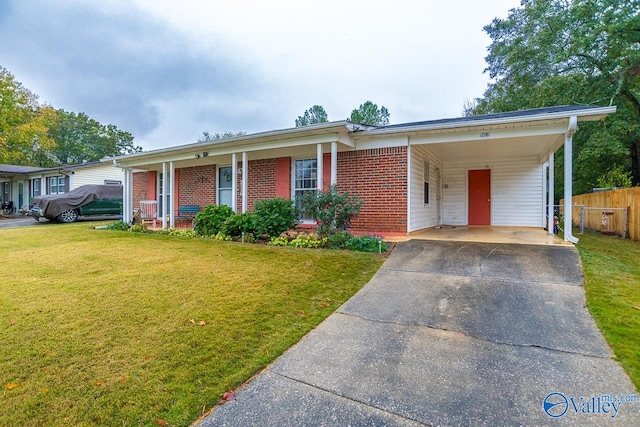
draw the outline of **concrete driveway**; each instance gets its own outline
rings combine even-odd
[[[613,360],[611,352],[586,309],[580,260],[574,247],[435,241],[410,241],[399,245],[368,285],[239,392],[236,399],[221,406],[201,422],[200,426],[237,425],[478,425],[549,424],[578,425],[640,425],[640,403],[620,402],[621,395],[636,396],[635,389],[621,367]]]

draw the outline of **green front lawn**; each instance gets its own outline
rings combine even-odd
[[[90,229],[87,223],[0,230],[0,253],[2,269],[0,291],[0,425],[166,425],[187,425],[220,401],[222,393],[236,387],[263,368],[336,309],[366,283],[383,262],[382,257],[360,253],[272,247],[187,238]]]
[[[588,231],[581,235],[577,246],[581,257],[585,274],[585,284],[587,305],[597,324],[615,353],[616,358],[629,375],[636,388],[640,391],[640,242],[621,239],[615,236],[608,236],[595,232]]]

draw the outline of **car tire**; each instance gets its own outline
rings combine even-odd
[[[64,212],[57,216],[57,220],[60,222],[65,223],[70,223],[75,222],[78,218],[78,214],[76,210],[72,209],[71,209]]]

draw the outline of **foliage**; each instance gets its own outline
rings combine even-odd
[[[354,237],[349,231],[345,230],[337,230],[336,232],[328,236],[327,247],[334,249],[343,249],[347,248],[348,242]]]
[[[133,145],[133,137],[127,132],[121,131],[113,125],[103,125],[82,113],[77,114],[55,109],[51,106],[38,104],[38,97],[26,88],[5,68],[0,67],[0,163],[52,167],[67,164],[95,161],[107,156],[113,156],[141,151],[140,147]]]
[[[640,335],[640,318],[638,311],[640,304],[640,265],[637,261],[640,253],[640,242],[620,239],[616,236],[608,236],[597,232],[587,231],[582,235],[577,246],[585,273],[585,289],[587,306],[595,321],[615,353],[616,359],[624,368],[637,389],[640,390],[640,347],[637,340]]]
[[[364,201],[357,196],[346,193],[339,193],[336,185],[332,185],[328,190],[320,192],[307,192],[301,197],[302,205],[302,213],[317,221],[317,232],[321,237],[326,237],[334,233],[338,230],[342,230],[348,228],[353,218],[357,216]]]
[[[121,231],[126,231],[129,229],[129,225],[125,222],[121,220],[112,223],[104,227],[106,228],[104,229]]]
[[[386,107],[382,106],[378,110],[378,106],[370,101],[366,101],[365,103],[360,105],[359,108],[352,110],[350,117],[346,120],[356,123],[378,126],[388,125],[390,114]]]
[[[189,229],[171,228],[165,229],[160,229],[155,232],[156,234],[161,235],[177,236],[184,237],[198,237],[198,234],[193,230]]]
[[[91,118],[84,113],[77,113],[56,110],[57,120],[49,129],[49,134],[56,142],[55,148],[51,150],[51,155],[56,164],[77,164],[96,161],[108,156],[129,154],[141,151],[141,147],[133,145],[133,137],[129,132],[121,131],[113,125],[106,126]]]
[[[221,231],[225,234],[232,237],[241,237],[243,233],[248,234],[256,234],[255,219],[255,215],[251,212],[244,212],[246,213],[235,214],[226,219],[222,226]]]
[[[184,239],[152,234],[97,232],[80,223],[73,225],[3,229],[0,247],[3,268],[10,272],[0,284],[0,388],[0,426],[113,425],[157,425],[188,426],[219,402],[225,391],[235,389],[293,345],[362,287],[384,261],[368,254],[286,250],[260,245],[243,245],[204,239]],[[65,256],[59,256],[62,242]]]
[[[637,22],[640,17],[640,2],[636,0],[528,0],[522,2],[522,7],[512,9],[507,19],[495,19],[484,28],[492,40],[487,58],[489,76],[495,81],[490,83],[482,98],[467,106],[476,114],[490,113],[565,104],[616,105],[619,111],[603,121],[582,124],[574,139],[574,193],[586,192],[597,186],[597,182],[618,169],[631,174],[633,184],[640,184],[639,156],[640,132],[640,35]],[[563,152],[556,159],[556,194],[562,194]]]
[[[234,214],[233,210],[229,206],[223,205],[208,205],[194,217],[194,229],[199,236],[214,236],[222,230],[224,222]]]
[[[323,248],[327,246],[328,242],[328,238],[321,238],[314,234],[301,233],[291,240],[289,237],[285,236],[272,237],[267,244],[271,246],[287,246],[301,248]]]
[[[298,221],[298,212],[291,200],[282,198],[276,198],[272,199],[264,199],[256,201],[254,208],[254,224],[257,235],[270,237],[279,235],[284,232],[294,228]]]
[[[355,236],[346,242],[345,248],[352,251],[365,252],[372,252],[379,253],[386,252],[388,249],[388,243],[384,242],[381,237],[377,236],[369,235],[363,235],[361,236]]]
[[[234,239],[233,237],[226,234],[222,231],[220,231],[214,235],[212,235],[212,237],[214,240],[223,241],[233,241]]]
[[[295,126],[298,127],[328,122],[328,117],[326,112],[322,106],[318,105],[313,105],[310,109],[305,111],[303,116],[299,116],[295,121]]]
[[[597,182],[598,188],[612,188],[616,187],[621,188],[631,187],[632,185],[631,172],[624,172],[620,166],[615,168],[608,171],[603,175],[599,177]]]
[[[237,132],[225,132],[221,134],[219,133],[210,133],[209,131],[205,130],[199,138],[197,142],[202,143],[217,141],[230,138],[245,136],[246,132],[241,131]]]
[[[129,230],[130,232],[141,233],[148,233],[150,232],[146,224],[133,224]]]

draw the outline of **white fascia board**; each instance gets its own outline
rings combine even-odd
[[[461,129],[454,131],[424,135],[418,135],[411,138],[412,144],[432,144],[454,142],[461,142],[481,140],[483,141],[510,138],[516,138],[542,136],[547,135],[564,134],[567,128],[565,124],[556,123],[552,125],[502,128],[489,128],[489,127]]]
[[[344,143],[353,144],[347,133],[363,127],[347,121],[338,121],[300,127],[276,130],[229,138],[222,140],[210,142],[200,142],[164,148],[150,151],[130,154],[129,155],[108,157],[101,159],[101,161],[113,161],[114,159],[119,163],[123,163],[130,164],[129,159],[157,157],[172,158],[182,152],[196,153],[206,151],[215,151],[220,147],[231,146],[237,147],[263,143],[269,141],[274,141],[278,142],[296,140],[302,140],[308,137],[332,135],[336,142],[335,135],[341,134],[348,139]],[[234,152],[241,152],[237,148]],[[365,126],[365,128],[370,129],[370,127]]]
[[[198,155],[202,156],[202,152],[207,152],[210,157],[229,155],[234,153],[264,151],[282,148],[330,143],[339,141],[338,134],[326,134],[309,136],[298,138],[274,140],[274,141],[253,142],[241,143],[244,141],[235,141],[235,143],[221,143],[210,145],[200,145],[186,149],[182,148],[179,150],[174,149],[169,151],[146,153],[146,156],[128,156],[116,158],[117,163],[121,166],[130,167],[142,166],[151,164],[155,164],[172,161],[174,162],[193,159]]]
[[[386,137],[374,138],[368,138],[364,140],[358,140],[355,145],[354,148],[358,150],[371,149],[385,148],[396,147],[408,146],[408,135],[401,135],[395,136],[391,135]]]
[[[483,120],[463,120],[455,122],[427,124],[387,129],[376,129],[363,131],[354,135],[355,139],[366,137],[399,133],[411,133],[452,129],[486,127],[491,127],[509,124],[516,124],[530,122],[564,119],[568,120],[572,116],[577,116],[579,121],[591,121],[603,119],[610,114],[615,113],[616,107],[604,107],[589,109],[581,109],[550,113],[535,114],[526,116],[491,118]]]

